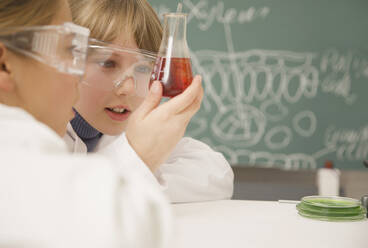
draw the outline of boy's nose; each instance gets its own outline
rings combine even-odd
[[[135,94],[135,81],[134,77],[128,77],[120,81],[115,85],[115,89],[114,90],[116,95],[131,95]]]

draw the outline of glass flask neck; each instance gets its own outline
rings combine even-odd
[[[164,15],[164,24],[163,37],[160,48],[159,52],[159,56],[164,57],[176,57],[189,58],[190,56],[189,49],[187,44],[186,35],[186,14],[174,13]]]
[[[178,40],[185,40],[186,42],[186,14],[178,14],[172,13],[174,14],[168,14],[164,16],[164,36],[170,37],[171,36]]]

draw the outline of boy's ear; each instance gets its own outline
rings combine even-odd
[[[11,91],[14,89],[14,82],[11,76],[10,63],[9,65],[8,56],[8,51],[4,44],[0,43],[0,91],[10,92]]]

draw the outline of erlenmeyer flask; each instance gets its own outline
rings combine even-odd
[[[163,85],[163,97],[173,97],[181,93],[191,84],[193,77],[190,58],[190,54],[186,39],[186,18],[187,14],[183,13],[169,13],[164,15],[164,25],[163,36],[155,65],[152,73],[150,82],[151,84],[156,80],[160,81]]]

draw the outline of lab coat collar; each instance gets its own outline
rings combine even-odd
[[[58,135],[58,134],[46,125],[36,120],[31,114],[20,108],[7,106],[3,104],[0,104],[0,139],[1,141],[0,146],[2,150],[11,149],[25,149],[34,152],[40,151],[55,152],[67,152],[67,148],[65,143]]]
[[[81,153],[86,154],[87,152],[87,147],[84,143],[78,136],[74,130],[70,123],[69,122],[67,126],[67,130],[66,134],[64,138],[65,142],[66,142],[70,152],[77,153]],[[95,146],[94,152],[97,152],[104,149],[113,143],[118,139],[119,139],[120,135],[118,136],[103,135],[100,139],[96,147]]]

